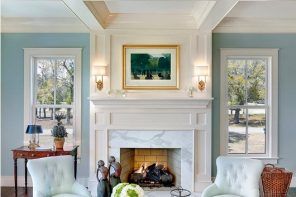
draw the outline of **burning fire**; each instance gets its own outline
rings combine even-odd
[[[147,162],[143,163],[142,163],[138,170],[134,171],[134,173],[138,173],[143,174],[145,173],[148,166]],[[161,167],[161,170],[167,170],[166,166],[163,164],[157,162],[155,163],[157,167],[158,166]]]
[[[140,167],[131,174],[130,173],[129,181],[133,183],[136,183],[144,187],[159,187],[166,186],[171,187],[173,184],[173,175],[167,170],[165,165],[157,162],[152,164],[148,163],[144,162],[146,163],[142,163]]]

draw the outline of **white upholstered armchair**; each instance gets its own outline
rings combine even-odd
[[[260,179],[261,175],[264,165],[262,161],[253,159],[246,158],[230,157],[225,156],[221,156],[216,159],[217,169],[217,175],[214,183],[206,188],[202,193],[202,197],[260,197],[259,191]]]
[[[33,184],[33,197],[78,197],[90,197],[90,194],[85,187],[79,184],[74,178],[74,167],[73,165],[74,161],[72,156],[59,156],[55,157],[49,157],[31,160],[30,159],[27,166],[32,178]]]

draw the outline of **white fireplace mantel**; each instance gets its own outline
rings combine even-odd
[[[124,107],[139,106],[142,108],[149,108],[153,107],[162,108],[207,108],[213,99],[214,98],[209,98],[187,97],[163,97],[165,96],[157,97],[148,97],[150,98],[144,97],[113,97],[109,96],[103,97],[93,96],[88,99],[96,106],[99,107],[105,107],[103,108],[109,107],[113,108]]]
[[[125,98],[120,95],[104,96],[93,96],[89,97],[90,103],[90,164],[89,187],[93,194],[95,194],[97,181],[96,180],[96,162],[101,159],[106,161],[109,156],[113,155],[120,160],[118,151],[121,147],[120,143],[114,143],[114,135],[117,134],[123,135],[124,147],[161,148],[165,148],[162,144],[158,144],[159,141],[171,140],[163,144],[176,144],[185,134],[192,137],[181,140],[188,143],[182,144],[190,151],[185,151],[187,155],[187,164],[183,164],[184,173],[185,178],[181,176],[181,186],[195,192],[200,192],[211,183],[211,113],[212,109],[211,105],[213,98],[180,96],[169,97],[171,95],[158,94],[154,94],[154,96],[135,96],[127,95]],[[165,137],[155,141],[151,142],[149,140],[161,135],[170,136],[169,139]],[[137,145],[136,141],[142,141],[143,143]],[[191,149],[186,146],[192,144]]]

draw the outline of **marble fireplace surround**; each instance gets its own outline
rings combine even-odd
[[[96,162],[101,159],[107,161],[108,156],[113,155],[120,161],[120,148],[181,148],[181,186],[194,192],[200,192],[211,183],[211,98],[191,98],[187,97],[179,98],[149,98],[95,97],[91,97],[90,100],[90,163],[89,188],[94,196],[96,195],[96,188],[97,184],[96,175]]]
[[[109,133],[109,154],[114,156],[120,160],[120,148],[181,148],[181,183],[183,188],[193,188],[193,181],[187,181],[195,179],[192,173],[194,169],[194,162],[193,164],[194,154],[193,142],[194,136],[194,131],[159,131],[151,130],[153,131],[135,130],[111,130]]]

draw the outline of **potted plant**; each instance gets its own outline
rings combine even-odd
[[[58,149],[62,149],[64,145],[65,139],[66,136],[67,138],[67,134],[68,134],[65,127],[64,126],[61,120],[66,118],[64,114],[57,114],[56,113],[55,118],[57,121],[57,125],[54,126],[51,132],[52,132],[52,135],[54,138],[55,147]]]

